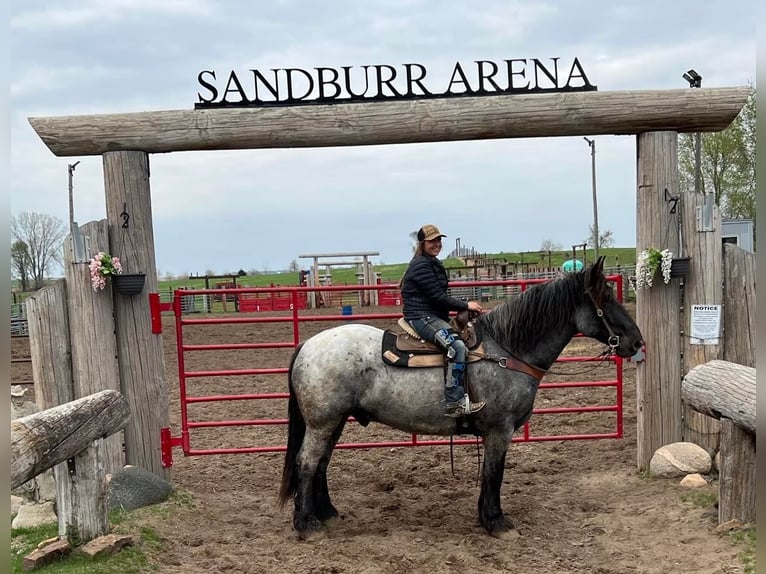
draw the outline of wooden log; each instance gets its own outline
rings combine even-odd
[[[691,369],[684,378],[682,384],[682,396],[687,403],[698,411],[712,417],[730,419],[742,428],[754,434],[756,430],[756,369],[722,360],[714,360]]]
[[[723,324],[724,332],[724,344],[723,359],[732,362],[755,368],[756,334],[756,255],[731,244],[723,244],[724,292]]]
[[[646,344],[646,360],[637,363],[637,465],[639,470],[647,470],[655,450],[667,444],[680,441],[682,434],[681,403],[681,343],[679,330],[680,318],[680,296],[677,281],[666,285],[660,279],[650,288],[637,291],[636,316]],[[675,196],[678,189],[677,148],[678,136],[677,132],[641,133],[637,138],[638,167],[637,194],[637,251],[675,240],[675,244],[665,245],[677,252],[677,237],[667,237],[667,204],[664,198],[665,189]]]
[[[104,436],[108,436],[123,428],[128,422],[130,414],[127,404],[121,394],[115,391],[107,390],[11,421],[11,488],[14,488],[57,464],[70,459],[83,450],[93,441]]]
[[[161,429],[169,427],[168,394],[164,374],[164,357],[161,334],[152,334],[148,293],[157,291],[157,281],[149,179],[149,159],[146,153],[137,151],[107,152],[103,157],[107,218],[109,222],[111,253],[120,257],[124,273],[146,273],[143,293],[128,297],[114,292],[114,307],[120,388],[135,416],[125,429],[125,454],[127,463],[144,468],[167,480],[171,481],[171,469],[162,467],[161,446]]]
[[[686,255],[691,257],[689,273],[684,281],[683,354],[684,362],[681,372],[686,373],[691,369],[712,360],[721,358],[722,339],[707,340],[702,344],[693,344],[690,335],[692,305],[720,305],[722,301],[722,259],[720,213],[718,207],[714,205],[712,213],[712,231],[698,232],[696,228],[697,208],[701,208],[706,200],[704,194],[688,192],[681,194],[680,211],[681,223],[683,227],[684,251]],[[683,440],[697,444],[711,453],[715,453],[718,449],[720,437],[720,424],[718,420],[699,412],[684,402],[682,406],[683,427]]]
[[[28,316],[30,353],[32,360],[32,369],[35,382],[35,397],[37,405],[41,411],[55,407],[74,400],[70,337],[66,282],[62,280],[31,295],[25,303]],[[56,487],[56,502],[59,532],[59,538],[65,538],[67,531],[67,524],[73,523],[73,493],[75,489],[73,478],[69,473],[67,463],[63,462],[54,466],[53,470]]]
[[[536,94],[507,94],[421,100],[395,100],[329,105],[324,104],[197,110],[183,110],[53,117],[30,117],[29,123],[56,156],[98,155],[110,151],[141,150],[149,153],[200,150],[347,146],[530,137],[629,134],[664,131],[688,132],[719,131],[727,127],[739,113],[752,90],[748,87]]]
[[[106,389],[120,391],[112,297],[110,293],[110,281],[103,291],[95,292],[91,287],[89,264],[73,262],[72,244],[70,240],[65,242],[64,259],[64,268],[68,294],[67,300],[70,332],[73,380],[73,398],[81,398]],[[104,450],[98,456],[103,472],[114,473],[125,465],[121,432],[103,441],[96,447]],[[109,252],[108,223],[106,219],[85,223],[80,229],[87,242],[89,258],[100,251]]]
[[[719,524],[735,519],[742,521],[756,523],[756,436],[744,430],[731,420],[722,417],[721,422],[721,441],[719,481]]]

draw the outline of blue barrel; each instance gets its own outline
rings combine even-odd
[[[342,315],[352,315],[352,306],[350,305],[346,305],[342,306]]]

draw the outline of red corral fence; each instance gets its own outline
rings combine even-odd
[[[283,444],[218,448],[194,448],[191,437],[195,430],[231,427],[272,427],[287,424],[287,418],[264,418],[245,420],[192,420],[189,407],[203,403],[221,403],[227,401],[267,401],[287,399],[287,361],[283,367],[257,367],[242,369],[190,370],[185,366],[190,355],[215,351],[243,351],[259,349],[294,349],[301,341],[301,326],[310,322],[336,323],[340,322],[388,320],[392,322],[402,316],[399,310],[390,313],[368,312],[353,314],[312,314],[306,307],[307,293],[313,290],[346,292],[350,291],[377,290],[379,306],[399,306],[401,302],[392,284],[370,286],[284,287],[226,289],[226,295],[236,295],[239,299],[239,314],[235,316],[220,316],[190,317],[182,313],[182,298],[191,296],[221,294],[220,289],[174,290],[172,308],[175,318],[177,344],[180,410],[180,435],[173,436],[170,428],[162,429],[162,460],[164,466],[173,466],[173,448],[180,447],[185,456],[225,454],[283,452],[287,447]],[[621,357],[612,356],[605,359],[615,368],[607,380],[583,381],[542,382],[539,389],[565,389],[595,387],[606,387],[614,389],[614,399],[607,404],[544,407],[533,409],[536,421],[538,415],[565,415],[577,413],[614,413],[614,425],[609,432],[589,432],[573,434],[533,434],[528,422],[519,434],[513,438],[513,442],[524,442],[621,438],[623,434],[623,366]],[[289,340],[275,341],[189,344],[185,333],[186,329],[204,325],[290,324],[293,330]],[[189,394],[188,385],[191,379],[256,375],[284,375],[284,391],[237,394]],[[530,285],[547,281],[542,279],[456,282],[450,284],[453,295],[487,299],[506,297],[522,292]],[[456,444],[475,444],[474,438],[424,440],[413,433],[405,440],[338,443],[337,448],[405,447]],[[569,363],[586,363],[605,360],[590,356],[561,356],[554,366]],[[607,278],[615,283],[617,296],[622,301],[622,276],[616,275]],[[281,315],[269,315],[264,311],[282,311]],[[248,312],[258,312],[256,316],[243,316]]]

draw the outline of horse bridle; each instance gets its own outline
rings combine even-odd
[[[609,347],[611,352],[614,353],[619,346],[620,338],[614,331],[609,323],[606,319],[603,311],[597,302],[590,289],[586,289],[586,293],[592,301],[597,315],[601,320],[607,330],[609,335],[607,344]]]

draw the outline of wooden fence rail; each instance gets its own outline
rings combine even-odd
[[[756,520],[756,444],[755,438],[756,420],[756,369],[723,360],[712,360],[689,371],[682,381],[682,397],[689,406],[704,414],[721,420],[721,427],[719,483],[719,524],[735,518],[745,523]]]
[[[84,450],[96,439],[111,435],[125,427],[130,417],[128,406],[123,396],[118,391],[106,390],[28,416],[16,419],[11,422],[11,488],[15,488],[46,470],[60,463],[71,459]]]

